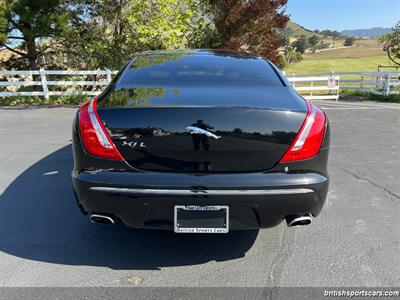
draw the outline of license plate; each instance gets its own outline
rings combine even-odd
[[[201,206],[189,205],[187,206],[174,206],[174,231],[177,233],[229,233],[229,206]]]

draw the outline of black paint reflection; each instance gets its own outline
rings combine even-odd
[[[151,166],[155,166],[158,168],[162,167],[163,169],[168,170],[172,169],[176,171],[187,171],[189,170],[193,172],[206,172],[211,171],[211,161],[187,161],[180,159],[176,159],[168,157],[164,155],[157,155],[148,151],[141,149],[136,149],[135,151],[141,154],[141,158],[131,161],[136,167],[140,168],[144,166],[147,167]]]
[[[142,170],[159,171],[200,172],[229,172],[266,170],[274,166],[288,149],[304,119],[304,113],[288,113],[284,111],[265,110],[246,108],[182,108],[161,107],[157,108],[119,108],[99,110],[99,114],[116,146],[129,164]]]
[[[180,52],[174,52],[164,53],[161,55],[153,55],[149,54],[139,55],[135,59],[130,66],[130,68],[135,69],[142,69],[157,66],[162,65],[168,62],[176,62],[180,60],[182,58],[191,55],[191,51],[184,51]]]
[[[204,151],[208,151],[210,147],[209,141],[207,136],[204,134],[191,134],[192,138],[193,145],[194,151],[199,151],[200,149],[200,145],[201,145]],[[215,128],[206,123],[205,124],[203,120],[196,120],[198,121],[190,126],[192,126],[200,128],[204,130],[210,130]]]
[[[146,137],[187,136],[188,132],[173,132],[162,129],[163,128],[153,127],[119,128],[115,128],[106,124],[107,131],[113,139],[120,140],[134,140],[144,138]],[[230,137],[268,142],[273,143],[290,145],[297,133],[293,131],[286,132],[282,131],[275,131],[268,133],[252,132],[254,133],[243,132],[241,128],[236,128],[232,131],[224,131],[218,130],[214,133],[219,136]],[[206,135],[196,134],[189,134],[192,138],[193,148],[196,152],[201,150],[210,151],[210,144],[209,139]],[[208,130],[215,128],[213,127],[208,127]],[[195,126],[196,122],[190,126]]]
[[[131,107],[145,107],[150,106],[151,100],[164,98],[169,94],[173,97],[178,97],[180,93],[179,88],[169,88],[154,86],[150,87],[142,86],[136,86],[134,87],[121,89],[110,92],[107,93],[107,106],[116,107],[120,106],[122,107],[126,106]],[[100,108],[104,106],[104,101],[100,101],[98,105]]]

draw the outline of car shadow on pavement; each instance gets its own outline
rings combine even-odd
[[[131,229],[121,225],[112,226],[91,224],[86,216],[81,215],[75,202],[73,194],[70,173],[73,166],[71,144],[50,154],[34,164],[17,177],[5,190],[0,197],[0,251],[26,259],[52,263],[72,265],[106,266],[115,269],[158,269],[162,267],[192,265],[205,263],[209,261],[222,261],[243,257],[254,243],[259,231],[239,231],[230,233],[226,235],[199,235],[185,234],[181,235],[168,231]]]

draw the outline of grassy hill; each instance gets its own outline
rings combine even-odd
[[[379,65],[392,65],[386,54],[383,50],[377,39],[359,39],[354,42],[354,47],[343,48],[344,38],[335,39],[334,48],[326,49],[322,51],[313,53],[308,52],[303,55],[304,60],[298,63],[288,65],[285,69],[287,74],[302,74],[326,72],[345,72],[368,71],[377,71]],[[318,36],[326,43],[332,44],[332,39],[328,37],[324,37],[296,23],[289,21],[287,25],[290,41],[292,42],[302,35],[308,38],[314,35]]]
[[[388,57],[384,56],[373,56],[375,57],[353,58],[330,59],[318,60],[304,60],[298,63],[290,65],[286,68],[285,67],[286,74],[308,74],[326,72],[350,72],[373,71],[377,71],[379,65],[389,65]]]
[[[345,72],[368,71],[377,71],[378,65],[391,65],[391,64],[384,51],[379,47],[360,47],[356,47],[339,49],[335,49],[314,53],[308,53],[304,55],[304,60],[298,63],[289,65],[285,68],[286,74],[304,74],[324,72]]]
[[[349,48],[328,49],[324,51],[313,53],[307,53],[303,56],[305,60],[314,60],[333,59],[350,58],[355,59],[360,58],[364,58],[380,56],[386,56],[386,55],[382,48],[374,47],[353,47]]]
[[[291,21],[289,21],[287,25],[287,29],[289,29],[289,35],[290,37],[294,37],[296,38],[302,36],[300,35],[304,35],[307,37],[312,37],[310,36],[316,35],[320,37],[322,37],[322,36],[308,29],[307,29],[300,25]]]

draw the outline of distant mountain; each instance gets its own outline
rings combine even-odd
[[[365,29],[345,30],[341,32],[342,35],[351,36],[358,38],[365,38],[372,39],[377,38],[383,35],[392,31],[392,29],[390,28],[374,27],[376,28]]]
[[[376,28],[365,29],[345,30],[340,32],[341,35],[346,36],[352,36],[358,38],[362,38],[375,39],[393,30],[390,28],[374,27]],[[317,33],[298,24],[294,22],[290,21],[287,23],[286,30],[290,37],[297,38],[303,35],[308,38],[314,35],[321,37],[323,36],[317,31]]]

